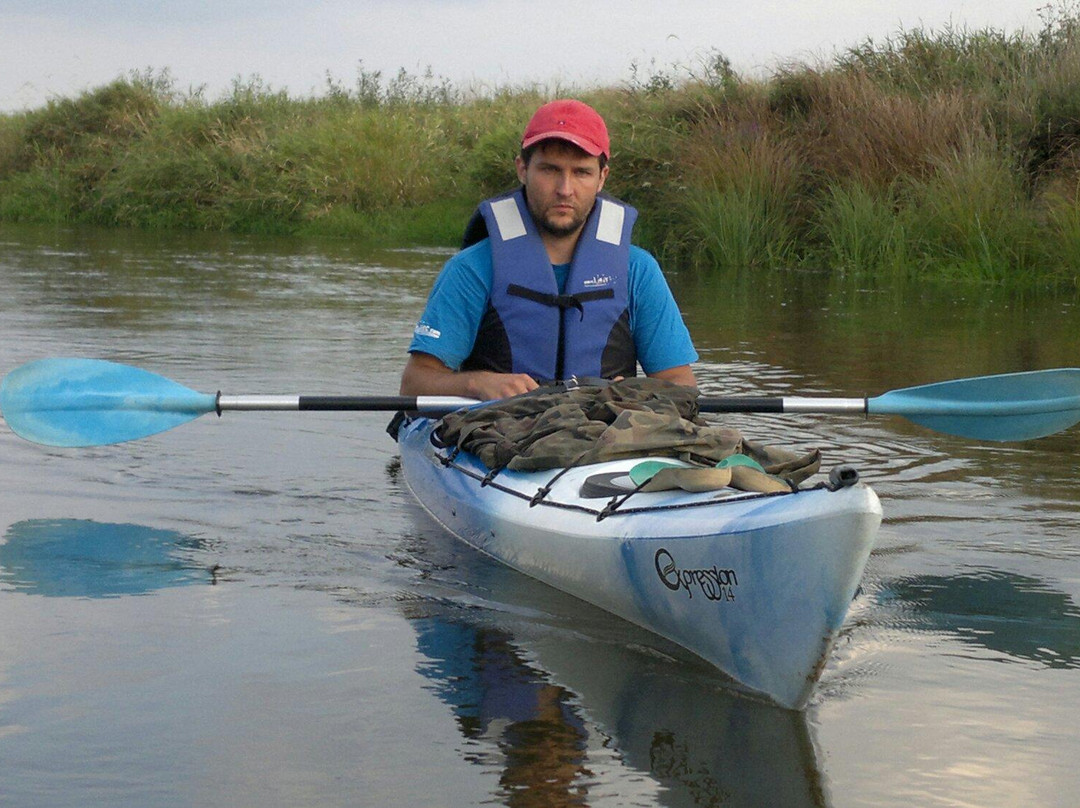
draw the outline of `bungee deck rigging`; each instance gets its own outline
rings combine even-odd
[[[482,473],[455,461],[462,449],[441,445],[434,431],[431,440],[434,449],[433,457],[441,465],[478,481],[481,488],[490,488],[528,501],[531,508],[539,505],[578,511],[595,516],[600,521],[616,513],[628,515],[714,506],[722,503],[788,495],[817,490],[834,490],[856,484],[859,478],[857,471],[848,465],[835,468],[828,481],[805,487],[794,484],[789,491],[756,492],[727,489],[708,497],[674,503],[637,505],[624,507],[631,498],[642,493],[650,480],[646,479],[629,489],[612,484],[610,480],[627,474],[592,474],[582,484],[579,497],[586,500],[608,498],[604,507],[594,507],[577,502],[556,501],[549,499],[553,486],[569,472],[580,466],[572,463],[559,469],[531,494],[513,487],[499,484],[497,477],[508,468],[503,465]]]

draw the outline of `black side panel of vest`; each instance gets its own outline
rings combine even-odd
[[[463,250],[471,246],[488,237],[488,232],[486,223],[478,207],[474,212],[469,221],[465,229],[461,249]]]
[[[497,312],[489,301],[478,330],[473,352],[462,364],[462,370],[485,370],[503,373],[511,373],[513,366],[511,348],[505,329]],[[481,354],[475,348],[480,345],[486,345],[488,349]]]
[[[625,310],[612,327],[601,360],[601,371],[604,378],[610,379],[619,376],[629,378],[637,375],[637,361],[635,348],[629,324],[629,310]]]

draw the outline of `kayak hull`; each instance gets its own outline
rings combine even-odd
[[[585,479],[596,474],[626,472],[641,458],[572,469],[551,482],[557,472],[503,472],[485,482],[488,471],[474,456],[460,452],[451,462],[430,440],[435,421],[419,418],[406,424],[399,435],[404,479],[416,498],[446,529],[470,545],[517,570],[663,636],[707,660],[731,678],[734,686],[795,710],[806,706],[859,583],[881,519],[881,507],[873,491],[861,483],[835,490],[821,488],[777,495],[669,492],[635,493],[611,513],[605,511],[609,499],[582,498],[579,493]],[[547,484],[551,489],[536,503],[537,491]]]

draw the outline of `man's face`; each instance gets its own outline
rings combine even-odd
[[[575,235],[584,224],[594,204],[596,196],[602,188],[608,172],[608,166],[601,168],[599,158],[591,156],[571,144],[558,140],[550,140],[538,144],[527,167],[519,155],[516,159],[518,178],[525,187],[529,210],[541,231],[560,238]]]

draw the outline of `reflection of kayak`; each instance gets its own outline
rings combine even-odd
[[[594,765],[615,754],[641,805],[651,801],[667,806],[782,806],[786,808],[823,808],[828,804],[806,716],[724,692],[700,673],[673,675],[669,661],[611,642],[599,642],[575,632],[542,632],[521,637],[458,613],[452,616],[424,616],[411,620],[424,659],[416,670],[433,681],[435,694],[452,708],[461,733],[468,739],[468,761],[501,770],[500,783],[525,788],[543,805],[578,804],[583,781],[596,780]],[[610,786],[617,789],[627,781],[610,779]]]
[[[578,467],[557,475],[553,472],[503,472],[487,481],[488,471],[474,456],[463,452],[450,459],[429,440],[436,421],[419,417],[403,426],[399,436],[405,480],[422,505],[451,532],[469,544],[516,569],[674,641],[714,664],[743,689],[766,696],[782,706],[799,709],[806,703],[855,592],[882,515],[875,493],[862,484],[770,495],[724,492],[661,491],[614,498],[583,496],[586,480],[613,484],[641,459]]]
[[[624,764],[644,772],[661,784],[664,790],[657,802],[666,806],[782,806],[786,808],[824,808],[829,804],[807,716],[724,693],[697,675],[672,675],[671,668],[634,651],[565,634],[530,640],[525,647],[553,679],[571,688],[584,713],[612,739],[608,745],[616,750]]]

